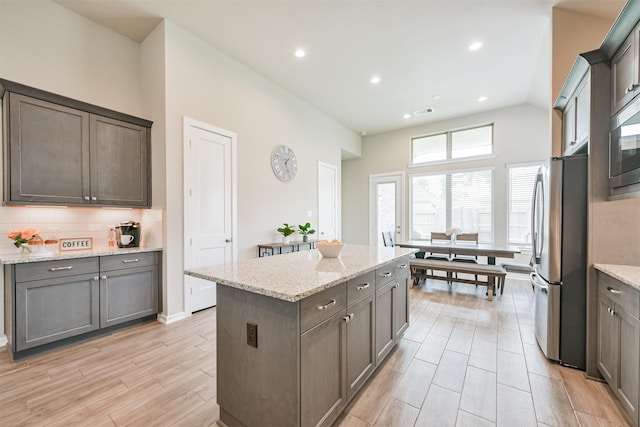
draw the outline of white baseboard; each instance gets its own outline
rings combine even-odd
[[[8,340],[6,336],[5,335],[1,335],[3,336],[0,336],[0,346],[4,346],[8,344]]]
[[[158,321],[159,321],[164,324],[168,324],[183,320],[188,317],[184,312],[182,312],[173,314],[167,316],[166,314],[162,313],[158,315]]]

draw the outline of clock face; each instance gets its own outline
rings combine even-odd
[[[283,145],[279,145],[274,149],[272,156],[272,168],[274,173],[277,178],[284,182],[287,182],[291,180],[296,176],[298,168],[297,160],[294,152],[287,146]]]

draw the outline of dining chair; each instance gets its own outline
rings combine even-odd
[[[393,238],[393,233],[391,232],[382,232],[383,242],[384,246],[387,247],[393,247],[395,246]]]
[[[430,238],[432,242],[449,242],[450,240],[449,236],[447,236],[445,232],[431,232]],[[449,254],[434,254],[432,251],[429,256],[425,255],[425,259],[445,261],[450,261]],[[452,273],[447,272],[447,283],[451,283],[450,278]],[[432,275],[434,272],[432,269]]]
[[[478,244],[478,233],[461,233],[456,236],[457,242],[472,243]],[[453,254],[451,261],[456,262],[477,263],[477,256],[466,256]],[[477,282],[477,275],[475,275],[475,279]],[[457,278],[457,273],[455,273],[455,277]]]

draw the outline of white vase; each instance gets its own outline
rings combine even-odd
[[[282,236],[282,243],[285,244],[289,244],[290,240],[290,237],[288,236]]]

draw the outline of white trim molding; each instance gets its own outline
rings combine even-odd
[[[184,312],[180,312],[175,314],[167,315],[163,313],[159,314],[158,313],[157,320],[165,325],[173,323],[186,319],[189,316]]]

